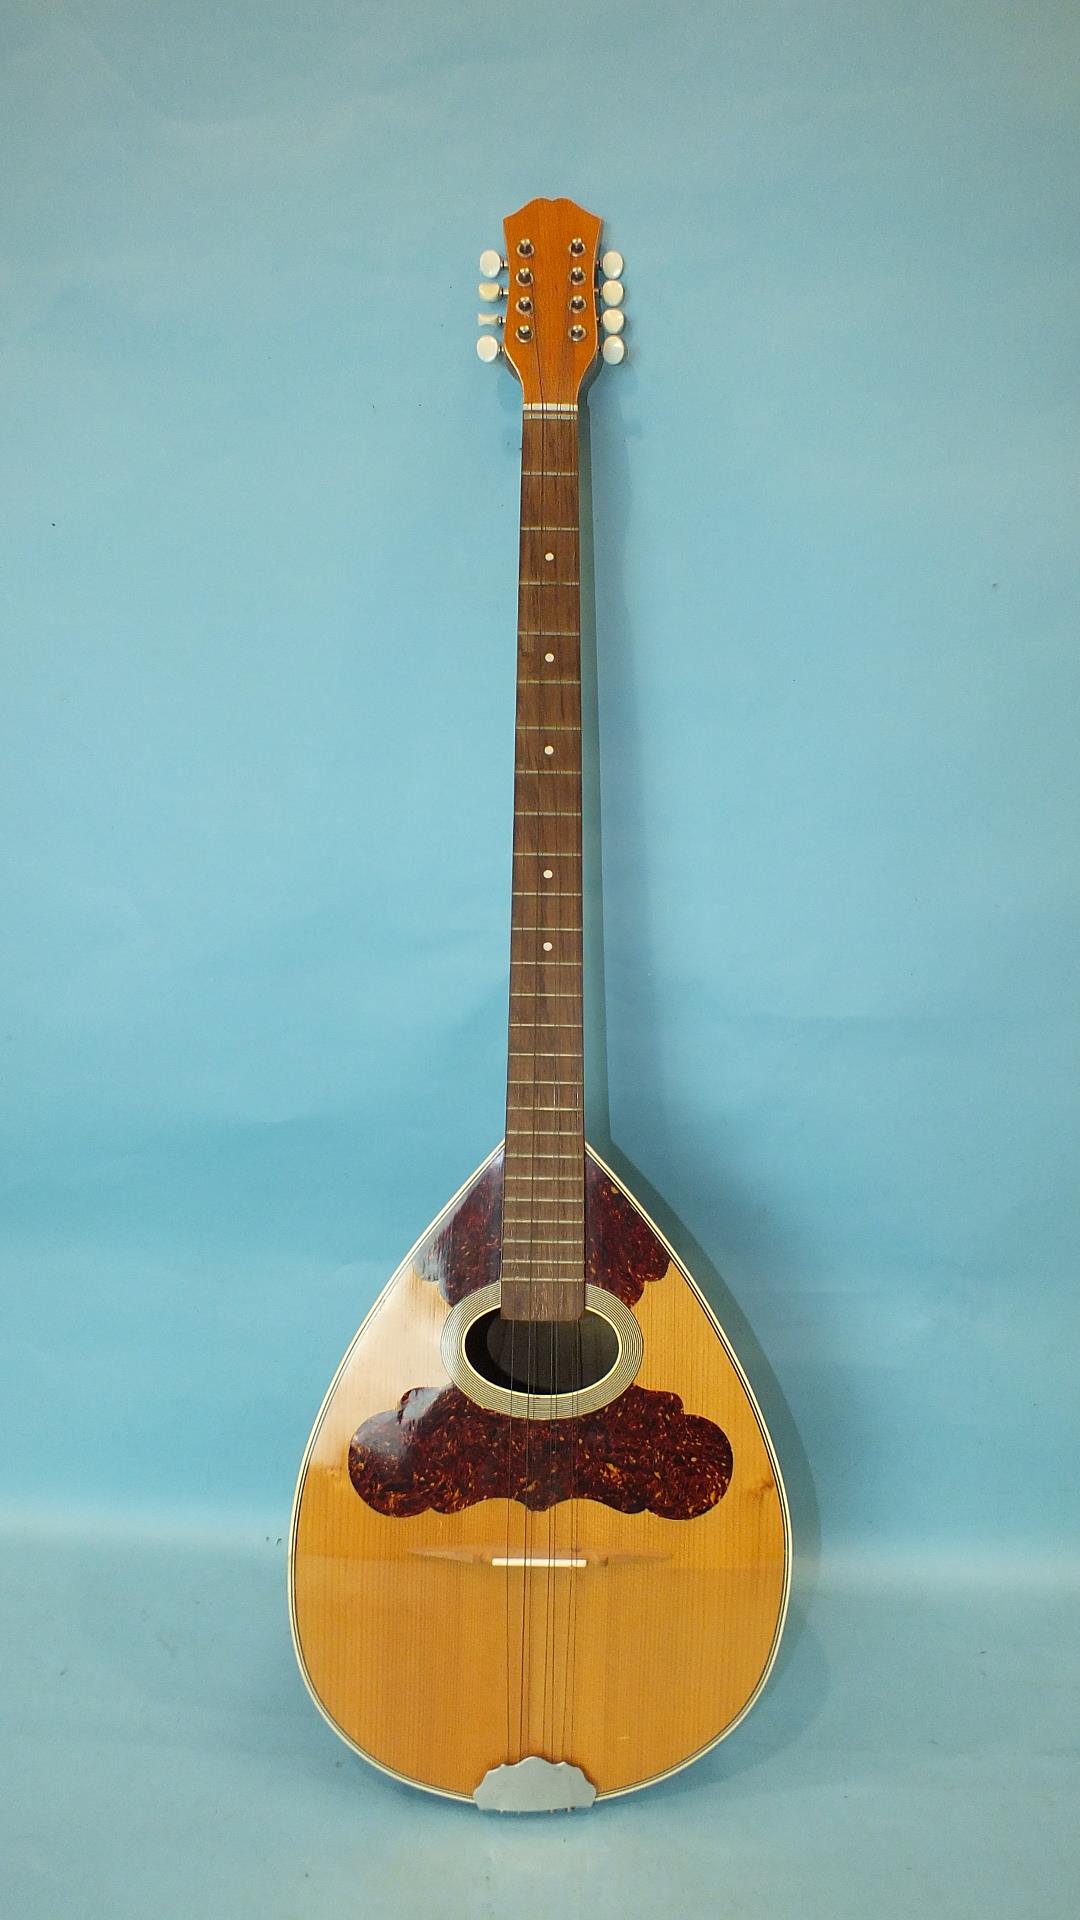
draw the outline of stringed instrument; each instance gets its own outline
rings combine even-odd
[[[662,1779],[728,1735],[759,1695],[777,1651],[789,1592],[790,1526],[776,1455],[748,1382],[717,1319],[661,1233],[584,1137],[583,1046],[579,447],[581,395],[600,361],[622,358],[622,258],[600,251],[601,221],[566,199],[537,199],[504,221],[504,255],[484,254],[481,293],[503,325],[478,341],[482,359],[505,358],[521,385],[523,407],[507,1093],[505,1139],[419,1238],[364,1321],[333,1380],[303,1457],[290,1532],[289,1587],[294,1644],[306,1684],[329,1723],[354,1750],[401,1781],[501,1811],[576,1807]]]

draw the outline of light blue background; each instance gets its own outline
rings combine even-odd
[[[518,1914],[548,1913],[587,1872],[595,1913],[624,1912],[634,1886],[670,1911],[1060,1913],[1071,1899],[1058,1812],[1076,1756],[1075,1682],[1059,1595],[1077,1576],[1078,693],[1080,19],[1071,5],[506,4],[7,2],[2,18],[2,566],[4,1434],[0,1502],[13,1530],[5,1604],[19,1680],[3,1744],[22,1769],[9,1862],[24,1915],[261,1911],[412,1913],[428,1871],[437,1913],[485,1913],[514,1875]],[[758,1385],[791,1481],[803,1576],[785,1664],[747,1728],[677,1784],[569,1827],[477,1827],[360,1769],[318,1724],[292,1675],[277,1582],[293,1472],[327,1377],[388,1270],[500,1133],[505,1020],[518,418],[513,381],[473,357],[476,255],[524,199],[564,191],[599,211],[627,260],[630,361],[591,392],[592,552],[603,816],[591,849],[592,1132],[705,1281]],[[135,1861],[116,1848],[133,1803],[144,1832]],[[661,1845],[683,1863],[648,1881]]]

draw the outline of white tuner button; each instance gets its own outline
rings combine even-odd
[[[477,326],[482,327],[500,327],[504,325],[504,318],[503,313],[483,311],[477,314]]]
[[[618,364],[624,360],[626,353],[626,346],[624,341],[616,335],[604,339],[602,347],[602,356],[606,364]]]
[[[611,335],[621,333],[627,320],[625,314],[620,308],[609,308],[604,310],[601,316],[601,323],[605,333]]]
[[[617,307],[623,302],[625,290],[620,281],[612,279],[606,279],[603,283],[601,289],[601,295],[604,305],[610,307]]]
[[[492,334],[484,334],[477,339],[476,346],[477,355],[484,362],[489,363],[494,361],[499,355],[501,351],[500,343]]]
[[[506,297],[506,291],[497,280],[483,280],[478,284],[478,297],[485,301],[496,302]]]
[[[621,278],[624,267],[624,260],[622,255],[614,250],[604,252],[601,262],[601,267],[605,278],[616,279]]]
[[[506,263],[498,252],[492,249],[486,249],[480,255],[479,264],[481,273],[488,279],[492,279],[504,268]]]

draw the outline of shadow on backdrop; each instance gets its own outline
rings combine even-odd
[[[825,1696],[824,1659],[807,1625],[807,1612],[817,1583],[820,1548],[820,1514],[812,1471],[787,1398],[747,1316],[709,1254],[612,1134],[608,1076],[598,661],[590,435],[587,412],[583,412],[581,456],[581,634],[584,891],[590,908],[585,917],[587,1132],[590,1141],[656,1221],[707,1296],[746,1371],[777,1449],[790,1507],[794,1546],[793,1586],[787,1624],[766,1698],[779,1680],[796,1683],[790,1670],[799,1652],[797,1697],[788,1691],[784,1713],[769,1716],[771,1738],[729,1750],[723,1744],[703,1764],[727,1776],[760,1763],[772,1748],[786,1744],[794,1731],[814,1718]],[[640,1085],[648,1089],[653,1123],[663,1127],[659,1090],[664,1084],[656,1053],[659,1028],[655,1005],[649,1006],[651,970],[639,944],[636,987],[641,1016],[633,1041]],[[619,591],[623,555],[617,531],[626,521],[619,511],[611,513],[612,539],[605,582],[605,626],[625,639],[630,619]],[[646,871],[641,861],[626,862],[621,879],[622,922],[643,931],[649,924]],[[626,792],[641,794],[638,730],[624,725],[618,742]],[[608,457],[603,485],[608,499],[625,500],[628,489],[628,462],[617,473]],[[719,1175],[712,1157],[684,1169],[690,1184],[716,1189]],[[626,694],[630,651],[623,647],[619,662],[620,686]],[[662,1790],[678,1792],[689,1777],[678,1773]],[[739,1196],[729,1196],[737,1212],[747,1210]],[[700,1784],[702,1772],[695,1766],[692,1777]]]

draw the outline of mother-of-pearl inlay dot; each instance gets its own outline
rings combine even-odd
[[[544,658],[546,663],[552,663],[555,657],[554,653],[549,651],[545,653]]]

